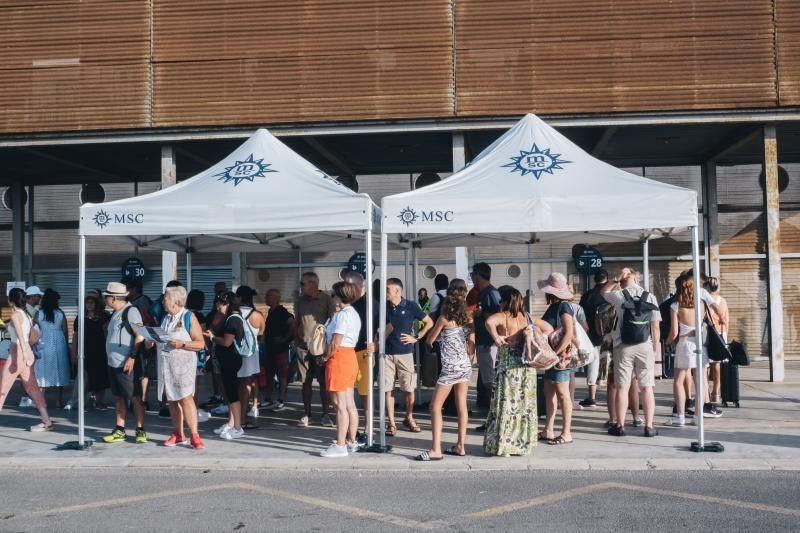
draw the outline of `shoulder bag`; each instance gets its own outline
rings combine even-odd
[[[531,368],[546,370],[558,363],[560,359],[550,346],[546,336],[533,322],[529,314],[526,314],[527,325],[523,331],[522,364]]]

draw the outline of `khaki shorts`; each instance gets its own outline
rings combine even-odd
[[[640,387],[655,387],[655,354],[651,341],[635,345],[628,345],[622,344],[614,347],[612,356],[613,366],[613,379],[616,386],[628,387],[634,374]]]
[[[413,392],[416,386],[416,376],[414,364],[414,354],[391,355],[387,354],[384,361],[384,390],[387,392],[394,390],[395,381],[399,381],[399,389],[404,392]]]
[[[359,396],[367,396],[372,382],[372,367],[374,367],[374,358],[372,361],[372,366],[369,365],[370,360],[367,350],[356,351],[357,362],[359,370],[356,382],[357,390]]]
[[[317,365],[315,357],[309,354],[307,350],[300,348],[295,348],[296,356],[295,363],[297,368],[299,379],[301,383],[311,383],[316,379],[321,386],[325,387],[325,365]]]

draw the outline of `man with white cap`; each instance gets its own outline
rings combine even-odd
[[[107,359],[110,387],[116,399],[116,416],[115,427],[110,434],[105,436],[103,440],[107,443],[122,442],[126,440],[125,425],[125,418],[129,401],[132,405],[136,424],[135,443],[147,443],[147,436],[144,429],[144,413],[141,382],[142,368],[141,360],[137,355],[143,338],[134,331],[132,324],[142,325],[142,318],[138,309],[126,301],[128,294],[125,284],[111,281],[103,293],[106,305],[113,309],[113,313],[109,321],[106,342]]]
[[[26,310],[29,316],[32,318],[36,317],[39,309],[43,293],[38,286],[32,285],[26,289]]]

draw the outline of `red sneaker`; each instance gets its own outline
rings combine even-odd
[[[173,447],[179,444],[187,444],[187,441],[184,436],[173,432],[169,438],[164,442],[164,446],[169,447]]]
[[[195,449],[204,449],[205,447],[199,435],[200,434],[192,434],[191,436],[190,445]]]

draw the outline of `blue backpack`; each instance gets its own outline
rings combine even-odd
[[[248,320],[253,311],[251,311],[246,318],[239,315],[232,315],[228,317],[228,321],[231,318],[236,317],[243,322],[243,334],[241,339],[234,338],[233,346],[237,352],[242,357],[250,357],[258,353],[258,347],[257,336]]]

